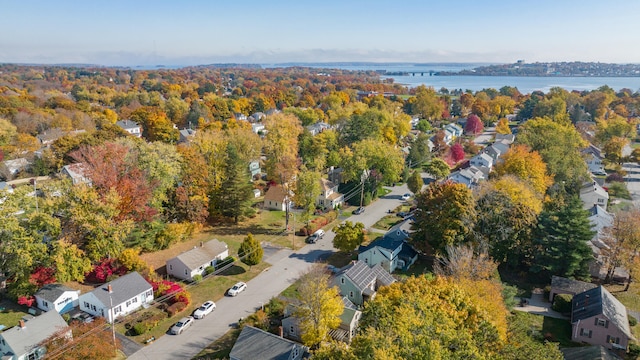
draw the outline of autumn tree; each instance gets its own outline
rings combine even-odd
[[[411,175],[407,181],[407,185],[410,191],[416,194],[420,192],[424,184],[424,181],[421,174],[420,169],[413,171]]]
[[[546,165],[539,153],[535,151],[530,151],[528,147],[523,145],[513,145],[501,158],[502,161],[497,164],[494,169],[495,175],[500,176],[507,174],[514,175],[529,184],[541,196],[545,194],[547,189],[553,182],[552,177],[548,175]]]
[[[602,249],[606,264],[606,276],[605,281],[610,282],[613,278],[616,267],[624,267],[630,271],[628,284],[631,282],[631,271],[640,250],[640,227],[638,227],[638,219],[640,219],[640,210],[634,208],[629,210],[616,212],[613,218],[613,226],[605,229],[603,239],[607,246]]]
[[[616,137],[611,137],[604,145],[603,150],[605,153],[605,159],[612,163],[617,164],[621,164],[624,160],[622,153],[623,153],[623,149],[629,142],[628,138]]]
[[[510,127],[509,126],[509,122],[507,118],[501,118],[498,122],[496,126],[496,133],[499,134],[511,134],[512,132]]]
[[[442,118],[442,114],[444,110],[444,106],[438,97],[436,91],[432,87],[428,87],[421,85],[416,88],[416,95],[411,107],[411,114],[420,114],[424,118],[431,120],[437,120]]]
[[[75,244],[70,244],[65,240],[61,240],[53,243],[53,250],[52,259],[55,263],[56,269],[56,279],[62,283],[72,281],[83,282],[86,274],[91,270],[91,260],[86,256],[84,251],[78,248]]]
[[[407,157],[410,167],[416,166],[420,166],[430,159],[431,155],[431,151],[429,147],[429,136],[421,132],[411,143],[410,151]]]
[[[476,115],[475,114],[471,114],[467,117],[467,121],[464,128],[465,134],[477,136],[477,135],[482,133],[484,129],[484,126],[481,119]]]
[[[447,181],[445,182],[432,182],[423,192],[416,194],[417,206],[415,225],[416,231],[412,239],[413,244],[421,251],[432,254],[443,254],[447,245],[457,245],[465,242],[476,221],[475,202],[471,192],[465,185]]]
[[[434,274],[441,276],[445,276],[453,278],[457,280],[463,279],[480,280],[491,280],[496,274],[498,264],[494,262],[486,251],[479,249],[475,249],[470,245],[462,245],[458,246],[446,246],[446,255],[438,257],[434,265]]]
[[[443,160],[439,158],[434,158],[429,164],[425,166],[425,171],[432,175],[437,180],[443,179],[449,175],[450,171],[450,166]]]
[[[565,126],[557,123],[547,118],[535,118],[528,121],[520,127],[516,141],[520,144],[527,145],[533,151],[537,151],[547,165],[547,174],[553,174],[556,183],[560,183],[564,181],[569,185],[579,185],[583,179],[587,179],[587,172],[586,165],[581,155],[580,151],[586,144],[577,131],[572,125]]]
[[[456,164],[465,159],[465,152],[463,146],[459,143],[457,143],[450,147],[450,156],[453,163]]]
[[[344,305],[338,291],[338,288],[331,285],[329,276],[325,273],[323,265],[318,264],[312,267],[309,272],[302,276],[298,287],[299,299],[300,301],[293,315],[300,320],[301,339],[304,345],[312,347],[327,339],[330,330],[335,329],[340,325],[340,316],[344,310]]]
[[[493,359],[503,346],[506,339],[506,309],[500,298],[500,287],[486,281],[478,282],[473,281],[461,283],[443,277],[431,278],[423,276],[410,278],[379,289],[376,297],[365,305],[359,333],[352,342],[351,349],[358,359],[405,359],[458,358]],[[484,293],[481,297],[478,290]]]
[[[207,167],[203,157],[195,151],[195,147],[188,147],[178,146],[178,152],[181,156],[181,160],[180,184],[174,190],[170,197],[169,217],[171,220],[204,223],[209,215],[208,207],[209,203],[208,190],[208,178]]]
[[[264,251],[259,241],[250,233],[249,233],[242,243],[238,251],[238,255],[241,260],[246,264],[251,266],[259,264],[262,260]]]
[[[173,128],[173,124],[162,110],[154,107],[143,107],[136,110],[131,114],[131,120],[135,121],[141,124],[143,128],[143,136],[150,141],[161,141],[167,143],[175,143],[179,138],[179,134],[178,130]]]
[[[296,180],[296,189],[294,193],[295,194],[293,200],[297,206],[302,207],[301,220],[304,222],[308,222],[316,209],[316,200],[322,191],[321,184],[322,179],[320,173],[316,171],[307,171],[303,166]]]
[[[78,322],[73,322],[71,326],[72,336],[67,336],[67,329],[63,329],[56,332],[40,344],[45,347],[47,351],[46,356],[52,358],[69,360],[80,359],[85,359],[108,360],[117,356],[116,348],[120,348],[120,341],[116,338],[115,348],[109,329],[106,324],[106,320],[102,317],[98,317],[90,323]]]
[[[282,184],[288,184],[294,177],[297,173],[298,165],[298,137],[302,130],[299,119],[296,116],[287,114],[276,114],[268,117],[265,122],[265,126],[268,131],[265,141],[265,153],[267,160],[265,165],[268,178]]]
[[[475,235],[480,244],[487,247],[490,255],[497,261],[511,267],[529,264],[534,250],[531,240],[531,232],[537,221],[538,214],[542,211],[542,200],[530,186],[512,175],[507,175],[484,183],[478,191],[476,201],[476,210],[478,217],[475,227]]]
[[[546,271],[550,274],[566,277],[589,278],[589,263],[593,258],[592,250],[587,244],[594,235],[588,217],[588,212],[582,208],[582,203],[580,199],[574,196],[558,210],[545,210],[540,215],[538,225],[534,235],[534,241],[536,246],[534,263],[531,268],[532,272]]]
[[[152,198],[152,192],[155,182],[149,180],[146,174],[138,167],[136,154],[130,151],[129,147],[116,143],[107,142],[102,145],[90,147],[81,145],[80,150],[74,151],[71,155],[76,161],[83,164],[87,177],[91,179],[92,186],[102,198],[106,198],[112,192],[118,197],[117,206],[118,211],[115,215],[119,221],[130,219],[137,221],[148,221],[158,212],[149,205]]]
[[[345,222],[335,227],[334,231],[336,234],[333,240],[333,246],[338,250],[349,253],[356,249],[356,247],[362,244],[365,238],[364,229],[364,224],[360,222],[354,224],[350,221],[345,221]]]

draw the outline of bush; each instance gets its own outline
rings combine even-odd
[[[608,192],[612,197],[621,198],[625,199],[630,200],[632,199],[628,190],[625,183],[617,182],[612,182],[608,187]]]
[[[203,278],[203,276],[199,274],[192,276],[193,283],[194,282],[200,282]]]
[[[568,294],[560,294],[556,295],[553,302],[552,309],[563,314],[569,313],[571,312],[572,300],[573,296]]]
[[[551,286],[550,285],[546,285],[548,286],[545,286],[544,291],[544,297],[545,299],[549,299],[550,294],[551,290]]]
[[[634,344],[629,344],[629,354],[630,358],[635,358],[639,356],[640,356],[640,345]]]
[[[166,310],[168,314],[169,317],[173,317],[174,316],[185,309],[187,306],[185,303],[181,302],[177,302],[167,308]]]
[[[619,173],[612,173],[606,177],[606,182],[610,183],[615,182],[624,182],[624,176]]]
[[[132,329],[132,332],[134,336],[140,335],[145,333],[149,330],[145,322],[141,322],[136,324],[135,324]]]
[[[205,274],[208,275],[214,272],[215,270],[216,269],[212,266],[207,266],[204,271],[205,271]]]
[[[278,299],[274,297],[269,302],[266,307],[269,315],[271,317],[278,317],[283,316],[285,304],[283,301]]]
[[[219,269],[223,268],[235,262],[236,260],[234,257],[230,256],[220,261],[216,262],[215,268],[216,270]]]
[[[632,327],[637,325],[638,321],[636,318],[630,315],[628,315],[629,325],[632,326]]]
[[[181,291],[175,295],[174,300],[176,302],[184,303],[185,305],[185,307],[191,303],[191,296],[189,292],[185,290]]]

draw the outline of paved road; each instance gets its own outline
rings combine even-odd
[[[295,252],[288,249],[275,252],[266,259],[272,266],[247,283],[248,289],[234,298],[226,297],[218,301],[216,310],[204,319],[195,321],[193,326],[180,335],[165,335],[128,358],[133,360],[142,359],[158,360],[169,359],[188,359],[194,356],[237,324],[238,320],[251,314],[272,298],[277,296],[301,276],[314,263],[320,258],[325,258],[335,251],[332,245],[332,241],[335,234],[331,231],[327,231],[325,237],[316,243],[307,245]],[[366,208],[363,214],[352,216],[348,220],[355,222],[362,222],[367,228],[386,215],[387,210],[396,208],[402,202],[401,196],[408,191],[406,185],[391,188],[392,192],[382,197]]]
[[[625,181],[628,189],[632,198],[634,204],[636,208],[640,208],[640,165],[633,163],[623,163],[623,169],[628,173],[625,177]]]

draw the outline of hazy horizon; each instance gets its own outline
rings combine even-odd
[[[105,66],[188,66],[227,63],[251,64],[364,62],[379,63],[512,63],[522,58],[528,62],[562,62],[640,63],[640,49],[631,45],[637,41],[638,26],[636,16],[640,11],[640,3],[623,0],[567,0],[563,1],[541,0],[535,3],[500,0],[487,1],[461,0],[454,2],[409,0],[396,4],[378,0],[303,2],[289,0],[228,2],[196,0],[182,3],[168,0],[111,1],[107,2],[23,0],[4,2],[0,32],[11,35],[0,38],[0,63],[42,64],[93,64]]]

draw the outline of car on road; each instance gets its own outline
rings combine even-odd
[[[246,283],[242,282],[239,282],[234,285],[228,291],[228,295],[231,296],[236,296],[241,292],[245,290],[246,290],[247,286]]]
[[[202,304],[199,308],[194,311],[193,316],[196,319],[202,319],[216,308],[216,304],[212,301],[206,301],[206,302]]]
[[[318,235],[314,233],[306,238],[305,241],[307,243],[312,244],[316,243],[319,239]]]
[[[174,326],[170,329],[170,333],[174,335],[178,335],[185,331],[185,330],[193,324],[194,320],[193,316],[189,316],[181,319],[173,325]]]
[[[397,215],[395,216],[401,217],[399,218],[404,218],[409,215],[411,214],[407,212],[399,212],[395,214]]]
[[[364,207],[361,207],[357,208],[357,209],[353,211],[353,215],[357,215],[362,214],[365,210],[365,208]]]
[[[410,193],[406,193],[402,195],[402,200],[406,200],[405,201],[410,199],[412,195]]]
[[[314,236],[315,235],[319,238],[317,239],[322,239],[325,235],[325,231],[321,229],[318,229],[318,230],[314,232]]]

